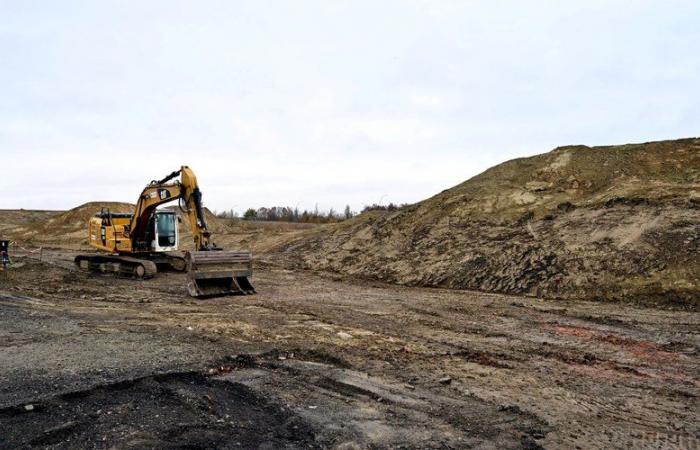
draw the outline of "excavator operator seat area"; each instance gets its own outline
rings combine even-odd
[[[177,250],[179,242],[177,215],[172,211],[161,210],[156,212],[154,220],[154,229],[155,227],[154,239],[152,243],[152,247],[156,252],[173,251]]]

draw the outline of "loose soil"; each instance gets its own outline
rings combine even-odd
[[[0,282],[0,448],[561,448],[697,448],[700,438],[697,416],[700,314],[681,310],[640,308],[627,304],[558,300],[360,282],[306,271],[291,271],[270,266],[256,269],[257,296],[195,300],[186,295],[184,274],[166,273],[142,282],[70,271],[72,251],[44,251],[42,263],[24,257]]]

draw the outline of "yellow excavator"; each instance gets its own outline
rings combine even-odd
[[[89,244],[104,254],[83,254],[75,257],[75,264],[82,270],[104,273],[111,272],[124,276],[142,279],[154,277],[159,267],[188,272],[188,293],[194,297],[211,297],[225,295],[241,295],[254,294],[255,290],[249,280],[252,275],[252,254],[246,251],[224,251],[210,241],[211,235],[206,223],[202,202],[202,195],[195,175],[189,167],[183,166],[161,180],[154,180],[145,187],[140,196],[133,214],[113,213],[105,208],[89,220],[88,226]],[[158,207],[175,201],[188,217],[195,245],[195,251],[179,251],[178,218],[175,211]],[[172,181],[179,176],[180,180]]]

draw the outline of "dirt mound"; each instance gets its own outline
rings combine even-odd
[[[7,236],[12,239],[30,244],[72,248],[88,246],[87,233],[89,220],[103,209],[108,209],[113,213],[133,213],[135,209],[134,204],[119,202],[89,202],[67,211],[59,212],[43,212],[18,210],[1,212],[0,217],[7,219],[0,229]],[[177,207],[171,207],[181,218],[179,228],[183,248],[188,249],[192,247],[191,231],[188,216]],[[214,234],[227,232],[227,227],[221,221],[206,208],[204,208],[206,222],[209,229]]]
[[[226,231],[227,227],[222,220],[216,217],[209,209],[205,207],[204,212],[205,219],[208,229],[213,233],[222,233]],[[191,230],[190,223],[188,215],[177,207],[171,207],[181,218],[181,222],[184,226],[184,227],[188,232]]]
[[[25,210],[22,209],[18,210],[0,210],[0,238],[12,240],[22,240],[27,236],[32,234],[48,220],[62,213],[61,211],[53,211]]]
[[[133,213],[135,208],[133,204],[118,202],[89,202],[64,212],[48,220],[43,227],[44,231],[50,231],[54,229],[59,229],[62,231],[82,231],[87,234],[87,225],[90,219],[104,209],[108,209],[113,213]]]
[[[602,147],[571,146],[558,148],[546,154],[506,162],[431,198],[390,214],[365,214],[341,224],[312,231],[276,247],[274,253],[295,266],[328,270],[403,284],[447,287],[554,297],[656,300],[685,302],[699,297],[700,288],[700,138],[642,144]]]
[[[192,237],[191,226],[188,215],[177,206],[171,207],[181,219],[179,226],[180,238],[180,248],[187,250],[194,250],[194,245]],[[227,232],[228,230],[227,226],[208,209],[205,206],[204,211],[205,220],[208,229],[213,235],[213,242],[218,244],[221,234]]]
[[[114,213],[131,213],[135,209],[132,204],[118,202],[89,202],[67,211],[47,212],[43,214],[37,214],[37,212],[20,210],[16,211],[12,221],[14,226],[7,233],[11,239],[31,245],[53,246],[73,248],[82,245],[87,245],[87,224],[90,218],[100,212],[103,208],[107,208]]]

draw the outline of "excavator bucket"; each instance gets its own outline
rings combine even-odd
[[[254,294],[255,290],[249,280],[252,275],[252,256],[250,252],[244,251],[239,252],[233,251],[214,250],[206,251],[187,252],[186,257],[187,270],[189,279],[188,286],[188,292],[193,297],[211,297],[227,295],[247,295]]]

